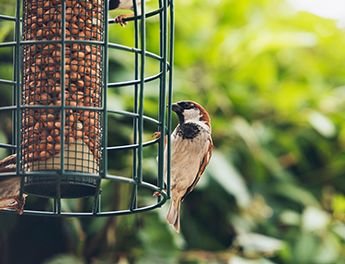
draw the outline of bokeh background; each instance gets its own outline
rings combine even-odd
[[[215,149],[211,162],[197,188],[185,200],[182,211],[182,231],[180,235],[175,234],[165,221],[166,207],[148,213],[110,218],[90,219],[29,217],[0,214],[0,263],[54,264],[161,263],[234,263],[247,264],[266,263],[345,264],[345,258],[345,63],[345,24],[304,11],[296,11],[289,2],[282,0],[225,0],[175,0],[176,22],[174,89],[173,100],[192,99],[204,105],[212,116],[213,134]],[[110,81],[124,80],[132,77],[133,68],[125,54],[111,52],[110,57]],[[110,91],[110,106],[116,109],[131,110],[133,96],[124,89]],[[111,26],[110,39],[122,44],[133,44],[133,24],[123,28],[116,25]],[[0,77],[12,79],[12,50],[1,48],[0,53]],[[121,200],[128,195],[127,187],[105,186],[110,192],[107,203],[121,207]],[[157,92],[153,84],[145,98],[145,114],[154,117],[157,113]],[[157,19],[148,19],[148,50],[156,52],[158,46]],[[131,142],[129,133],[125,123],[111,128],[116,136],[111,139],[115,143]],[[130,160],[120,154],[112,170],[120,173],[131,172]],[[13,24],[0,21],[0,42],[13,39]],[[145,157],[144,168],[146,173],[153,173],[155,165],[155,149]],[[11,136],[9,123],[4,120],[0,123],[0,137],[2,142],[7,142]],[[14,0],[0,0],[0,10],[6,14],[14,14]],[[9,105],[10,89],[2,84],[0,91],[0,105]],[[154,72],[156,67],[148,62],[147,73]],[[156,1],[150,0],[146,8],[153,8]],[[9,154],[1,149],[1,158]],[[118,12],[112,10],[111,15],[116,16]],[[77,206],[67,202],[64,206]]]

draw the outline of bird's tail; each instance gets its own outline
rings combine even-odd
[[[166,220],[167,218],[168,223],[172,225],[178,234],[180,231],[180,210],[181,202],[180,200],[176,201],[175,202],[172,198],[170,205],[167,215]]]

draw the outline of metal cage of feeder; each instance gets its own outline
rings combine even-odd
[[[134,46],[127,46],[109,42],[109,26],[114,22],[109,17],[109,2],[105,0],[16,0],[16,15],[0,14],[0,20],[14,24],[14,40],[0,43],[0,48],[13,48],[13,79],[0,79],[0,86],[7,85],[12,87],[12,104],[0,107],[0,113],[8,114],[12,122],[12,136],[10,142],[0,143],[0,147],[8,150],[10,154],[16,154],[16,164],[14,170],[0,173],[0,181],[5,179],[19,177],[20,195],[26,194],[33,197],[41,197],[50,200],[50,205],[44,208],[24,207],[23,213],[30,215],[59,216],[104,216],[126,214],[154,209],[162,205],[169,197],[170,160],[169,155],[165,156],[165,147],[170,153],[170,137],[164,136],[170,134],[172,85],[173,33],[173,0],[157,0],[157,9],[147,12],[145,4],[135,5],[136,0],[133,0],[134,15],[126,20],[133,24],[134,34]],[[102,181],[128,184],[130,188],[130,197],[128,207],[116,210],[105,210],[102,205]],[[109,83],[109,63],[108,59],[110,51],[122,51],[133,60],[134,71],[132,80]],[[131,120],[132,143],[128,144],[108,146],[110,115],[117,115]],[[133,87],[133,111],[111,110],[107,108],[107,91],[120,87]],[[108,153],[124,150],[131,152],[132,166],[132,175],[110,175],[108,168]],[[143,176],[143,149],[157,144],[157,166],[155,180],[147,183]],[[151,82],[158,82],[157,107],[157,119],[144,115],[145,86]],[[147,37],[146,28],[149,17],[158,17],[159,52],[155,53],[149,52],[146,47]],[[88,197],[92,206],[87,210],[65,210],[62,206],[63,199]],[[162,193],[149,204],[138,204],[138,188]],[[161,137],[144,142],[144,122],[149,122],[160,131]],[[158,64],[159,71],[154,75],[146,76],[145,63],[149,57]],[[164,174],[165,168],[167,172],[166,184]]]

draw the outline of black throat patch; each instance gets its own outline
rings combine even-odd
[[[192,123],[183,123],[185,124],[180,124],[178,128],[177,133],[180,137],[181,135],[183,139],[192,139],[196,137],[200,132],[201,128],[198,124]]]

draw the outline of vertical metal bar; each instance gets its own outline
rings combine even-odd
[[[106,177],[106,174],[108,166],[108,160],[107,162],[108,154],[107,150],[108,138],[108,129],[107,100],[108,78],[108,69],[109,65],[108,56],[108,46],[109,34],[108,19],[109,1],[105,0],[104,2],[103,19],[103,26],[104,30],[103,41],[102,46],[103,44],[103,59],[102,63],[103,67],[103,73],[102,102],[103,122],[102,133],[103,131],[102,140],[102,158],[101,156],[102,161],[100,165],[100,179],[98,179],[95,193],[93,209],[93,213],[96,214],[100,212],[101,206],[101,193],[100,189],[101,179],[102,178]]]
[[[143,157],[143,126],[144,104],[144,91],[145,85],[144,81],[145,77],[145,64],[146,42],[146,22],[145,9],[145,5],[144,0],[141,5],[141,9],[140,32],[140,75],[139,104],[138,115],[139,113],[138,122],[139,120],[138,129],[138,182],[141,183],[143,179],[142,169]]]
[[[103,106],[103,159],[102,161],[103,165],[103,169],[102,167],[103,173],[101,170],[101,175],[102,177],[106,176],[107,167],[108,167],[107,153],[106,149],[108,137],[108,133],[107,110],[107,99],[108,77],[109,62],[108,57],[108,48],[109,34],[108,19],[109,1],[105,0],[104,3],[105,3],[104,16],[104,30],[103,53]]]
[[[21,151],[21,138],[20,134],[22,121],[21,120],[22,113],[20,95],[21,84],[20,80],[21,62],[21,47],[20,43],[21,37],[20,32],[20,18],[21,0],[16,0],[16,12],[15,35],[15,39],[16,43],[15,50],[15,79],[16,85],[15,83],[16,97],[16,121],[18,121],[15,126],[16,134],[16,153],[17,157],[16,168],[16,175],[21,176],[20,191],[20,197],[23,194],[24,176],[25,173],[21,171],[21,162],[22,158]]]
[[[17,141],[17,132],[15,128],[16,128],[17,120],[17,112],[13,111],[11,112],[12,124],[12,134],[11,143],[15,145]],[[15,46],[13,51],[13,80],[16,81],[17,79],[17,71],[20,71],[19,66],[18,64],[17,66],[17,53],[16,46]],[[17,89],[16,84],[12,85],[12,102],[11,102],[13,106],[17,106],[16,99],[17,101],[17,93],[19,92]],[[15,23],[15,40],[17,43],[17,33],[16,29],[17,25]],[[17,3],[16,4],[16,8],[18,8]],[[18,18],[17,18],[16,21],[20,19]]]
[[[17,114],[15,111],[11,111],[12,128],[11,139],[11,144],[16,145],[17,139],[17,133],[16,129],[17,119]],[[16,69],[18,66],[17,67],[16,54],[16,47],[13,51],[13,79],[15,82],[16,78]],[[14,106],[16,106],[16,101],[17,93],[18,93],[16,85],[12,85],[12,93],[11,104]],[[13,150],[11,150],[11,154],[13,154]]]
[[[65,138],[64,134],[65,126],[65,49],[66,27],[66,1],[62,0],[61,33],[61,57],[60,66],[61,74],[60,78],[61,90],[61,106],[60,110],[61,118],[60,139],[61,143],[60,162],[60,172],[57,176],[57,184],[56,189],[57,193],[56,197],[57,213],[60,214],[61,212],[61,176],[65,174],[64,165]],[[67,149],[68,152],[68,148]]]
[[[164,162],[165,158],[164,155],[165,143],[166,121],[166,89],[167,83],[166,85],[167,67],[167,0],[160,0],[160,11],[161,9],[160,16],[160,55],[161,59],[160,64],[160,70],[161,74],[160,78],[159,101],[159,116],[161,137],[160,137],[158,149],[158,173],[157,184],[160,189],[164,189]]]
[[[174,4],[174,0],[170,0],[170,34],[169,57],[169,77],[168,100],[168,107],[167,120],[168,118],[167,127],[167,135],[168,133],[167,142],[167,176],[166,185],[168,198],[170,198],[171,168],[171,142],[172,120],[172,105],[173,83],[173,76],[174,54],[174,47],[175,29]]]
[[[130,203],[130,210],[134,210],[137,206],[137,202],[138,184],[138,149],[133,147],[133,167],[132,169],[133,179],[135,182],[135,186],[133,186]],[[138,50],[139,46],[139,26],[138,21],[136,18],[134,21],[134,41],[135,49]],[[138,142],[138,118],[133,118],[133,139],[135,146]],[[139,86],[136,82],[134,85],[134,102],[133,111],[138,114],[138,88]],[[134,79],[137,80],[139,79],[139,54],[135,51],[134,56],[135,64]],[[136,15],[138,11],[137,9],[136,0],[131,0],[133,1],[134,13]]]

